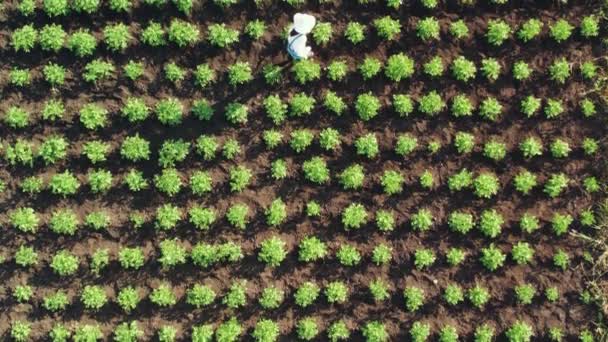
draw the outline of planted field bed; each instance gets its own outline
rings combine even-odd
[[[596,210],[603,191],[601,143],[606,133],[603,102],[595,90],[605,77],[601,4],[591,1],[524,1],[506,0],[326,1],[132,0],[23,0],[4,2],[0,24],[1,143],[0,326],[1,340],[28,341],[264,341],[513,341],[599,341],[597,293],[588,288],[586,275],[595,258],[582,236],[593,236],[603,213]],[[308,38],[315,55],[309,60],[291,61],[285,51],[286,35],[294,12],[315,14],[318,24]]]

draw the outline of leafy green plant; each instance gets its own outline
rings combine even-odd
[[[225,116],[227,121],[235,125],[240,124],[242,125],[247,123],[248,119],[248,115],[249,109],[246,105],[236,102],[230,102],[225,108]]]
[[[441,111],[445,109],[446,105],[441,96],[437,91],[433,90],[422,96],[419,100],[419,104],[418,108],[421,112],[430,116],[436,115],[440,113]]]
[[[80,182],[78,180],[70,171],[67,170],[62,173],[58,173],[53,175],[49,183],[49,188],[53,194],[58,195],[65,197],[76,194],[80,186]]]
[[[24,128],[30,125],[30,113],[23,109],[19,107],[15,106],[10,106],[6,112],[4,117],[4,121],[9,127],[13,128],[17,128],[19,129]]]
[[[493,173],[487,172],[483,172],[476,177],[473,182],[474,192],[476,196],[480,198],[484,198],[488,199],[497,194],[500,188],[500,183],[498,178]]]
[[[446,255],[446,261],[452,266],[456,266],[462,263],[466,258],[466,254],[463,250],[456,248],[451,248]]]
[[[360,119],[364,121],[368,121],[373,118],[376,117],[381,106],[379,99],[370,92],[358,95],[355,104],[355,108]]]
[[[160,251],[160,256],[158,260],[162,267],[166,269],[180,265],[184,264],[186,260],[187,253],[185,248],[181,245],[177,239],[165,239],[159,243]]]
[[[533,137],[528,137],[523,141],[519,144],[519,148],[524,158],[529,159],[538,156],[542,155],[543,147],[542,143],[537,138]]]
[[[504,221],[502,215],[498,213],[495,209],[488,209],[483,211],[480,218],[479,227],[480,231],[487,237],[494,238],[498,236],[501,232]]]
[[[267,265],[271,267],[278,267],[285,258],[286,258],[287,252],[285,249],[286,243],[277,236],[273,236],[263,241],[260,246],[260,250],[258,254],[258,259],[263,262]]]
[[[451,305],[454,306],[464,301],[464,293],[462,289],[458,284],[452,283],[447,286],[444,291],[443,297],[446,302]]]
[[[330,304],[335,303],[345,303],[348,298],[349,291],[347,286],[343,282],[339,281],[329,282],[326,287],[324,293],[327,299]]]
[[[414,137],[407,133],[398,136],[396,145],[395,146],[395,151],[398,155],[402,156],[406,156],[414,151],[418,144],[417,138]]]
[[[62,289],[55,292],[44,297],[42,305],[45,309],[52,312],[56,312],[64,310],[71,303],[66,293]]]
[[[518,173],[515,177],[513,181],[514,183],[515,189],[523,194],[527,195],[537,184],[537,176],[532,173],[526,170],[522,170],[522,171]]]
[[[179,125],[182,121],[183,117],[183,105],[175,98],[168,98],[158,101],[155,107],[155,112],[159,121],[164,125],[173,126]]]
[[[499,62],[494,58],[486,58],[481,61],[481,65],[482,65],[480,69],[483,75],[491,82],[496,81],[500,75],[501,71],[501,66]]]
[[[556,158],[563,158],[567,157],[571,150],[570,146],[567,142],[559,138],[554,140],[550,146],[550,150],[553,157]]]
[[[169,168],[167,169],[163,169],[160,174],[155,175],[154,180],[155,187],[161,192],[171,197],[179,193],[183,184],[181,176],[177,170],[173,168]]]
[[[477,283],[474,287],[470,288],[467,292],[467,298],[475,307],[480,309],[484,307],[491,298],[489,291],[485,288],[478,284]]]
[[[60,250],[54,255],[50,264],[51,269],[59,276],[64,276],[73,275],[77,271],[79,264],[79,258],[66,250]]]
[[[506,259],[506,257],[499,248],[495,247],[492,243],[488,248],[482,248],[480,260],[482,264],[486,269],[490,271],[494,271],[503,266]]]
[[[16,251],[14,256],[16,264],[20,266],[25,268],[36,265],[38,261],[38,254],[33,247],[28,247],[22,244]]]
[[[81,58],[93,55],[97,47],[97,42],[96,38],[92,35],[88,29],[80,29],[75,32],[71,34],[67,41],[67,48],[73,52],[76,56]]]
[[[193,24],[184,21],[179,19],[173,19],[170,24],[168,31],[168,39],[179,47],[184,48],[184,47],[194,45],[199,39],[200,30]]]
[[[111,188],[113,180],[113,175],[109,172],[111,171],[98,169],[99,170],[91,170],[88,175],[88,182],[92,192],[97,193],[107,192]]]
[[[278,308],[282,303],[284,299],[284,291],[278,288],[274,287],[266,287],[262,292],[258,300],[261,307],[267,310],[274,309]]]
[[[352,21],[347,24],[345,31],[344,29],[344,34],[345,38],[353,44],[356,45],[362,42],[365,38],[365,32],[366,30],[364,25],[358,22],[352,22]]]
[[[565,174],[561,173],[552,174],[549,178],[545,184],[543,191],[552,198],[559,196],[567,187],[570,180]]]
[[[532,337],[534,336],[534,332],[531,326],[526,323],[522,321],[517,321],[512,324],[510,328],[506,330],[505,335],[510,342],[527,342],[531,341]]]
[[[390,56],[387,61],[385,68],[385,75],[391,80],[395,82],[399,82],[412,76],[414,72],[414,60],[406,54],[402,53],[398,53]]]
[[[381,70],[382,66],[382,62],[377,59],[373,57],[367,56],[363,61],[358,68],[364,80],[370,79],[377,75]]]
[[[326,244],[314,236],[307,236],[300,241],[299,246],[298,260],[306,262],[316,261],[324,258],[328,253]]]
[[[525,232],[530,234],[532,233],[540,227],[539,221],[537,217],[533,215],[528,213],[524,213],[521,218],[519,224],[521,229]]]
[[[361,259],[361,256],[358,250],[352,245],[345,244],[340,246],[339,250],[336,252],[336,256],[339,262],[344,266],[354,266],[360,263]]]
[[[599,34],[599,19],[594,15],[584,16],[580,23],[580,32],[583,37],[588,38],[597,37]]]
[[[228,79],[229,83],[233,86],[244,84],[251,81],[253,77],[251,68],[248,62],[244,62],[238,61],[228,67]]]
[[[309,341],[314,339],[319,333],[319,329],[317,323],[315,319],[311,317],[306,317],[298,321],[296,325],[296,331],[297,335],[300,340]]]
[[[474,220],[472,215],[468,213],[459,211],[453,211],[448,217],[448,225],[451,230],[459,233],[463,235],[467,233],[473,228],[474,224]]]
[[[440,35],[440,27],[439,22],[436,18],[432,17],[427,17],[417,22],[416,29],[416,33],[419,38],[426,42],[432,39],[438,40]]]
[[[104,39],[106,44],[111,51],[124,51],[129,44],[129,41],[133,38],[129,32],[129,27],[122,23],[112,25],[108,25],[103,29]]]
[[[376,30],[379,37],[385,40],[394,40],[401,31],[401,25],[398,20],[394,19],[389,16],[385,16],[380,18],[375,19],[372,23]]]
[[[523,81],[526,80],[530,78],[532,73],[532,69],[530,67],[526,62],[522,61],[518,61],[514,63],[513,68],[513,78],[519,81]],[[522,100],[522,108],[524,107],[523,102]],[[526,99],[532,98],[534,98],[530,96]],[[533,113],[536,110],[532,110]],[[526,113],[527,114],[525,110],[524,113]],[[530,106],[530,104],[527,105]]]
[[[535,18],[532,18],[523,23],[520,28],[517,32],[517,37],[524,42],[528,42],[538,36],[541,32],[542,28],[544,24],[539,20]]]
[[[82,291],[80,299],[82,303],[85,308],[91,310],[96,311],[100,309],[104,306],[107,301],[107,297],[105,292],[100,286],[92,285],[86,285]]]
[[[385,327],[381,322],[377,321],[372,321],[366,323],[361,330],[363,335],[367,342],[385,342],[389,340],[389,335]]]
[[[292,72],[294,73],[294,77],[297,82],[301,84],[305,84],[321,78],[321,68],[320,64],[310,59],[303,59],[295,62],[292,68]]]
[[[123,70],[126,76],[132,81],[134,81],[143,76],[144,72],[144,67],[143,63],[134,61],[135,60],[131,60],[130,59],[128,63],[124,65]]]
[[[330,172],[324,159],[320,157],[313,157],[302,164],[302,169],[305,175],[305,178],[310,181],[317,184],[323,184],[328,182],[330,178]]]
[[[266,30],[266,25],[262,20],[256,19],[256,20],[249,21],[245,27],[245,33],[253,40],[258,40],[262,38],[263,37]]]
[[[431,333],[430,329],[431,329],[429,324],[418,321],[417,321],[412,324],[412,326],[409,331],[410,336],[412,342],[422,342],[427,341],[427,340]]]
[[[549,72],[550,78],[559,84],[564,84],[571,74],[571,66],[564,56],[560,58],[555,59],[549,67]]]
[[[211,44],[217,47],[221,48],[225,48],[238,42],[239,38],[239,32],[226,26],[223,22],[220,24],[213,24],[209,25],[208,30],[208,39]]]
[[[481,103],[479,109],[479,114],[484,118],[491,121],[497,121],[502,113],[503,107],[501,103],[497,99],[493,97],[486,97]]]
[[[21,51],[26,52],[30,52],[35,46],[38,41],[38,31],[30,24],[28,24],[14,30],[11,37],[11,44],[15,52],[19,52]]]
[[[156,218],[155,227],[158,229],[167,231],[173,228],[181,221],[182,217],[182,212],[179,207],[174,206],[169,204],[165,204],[157,208],[156,213]]]
[[[423,65],[423,72],[428,75],[432,77],[438,77],[442,76],[445,70],[445,69],[442,58],[439,56],[435,56]]]
[[[137,321],[131,321],[129,322],[124,322],[116,326],[114,333],[114,342],[131,342],[139,340],[145,333],[138,327]]]
[[[29,341],[30,337],[31,330],[31,324],[28,322],[20,321],[16,321],[11,323],[10,335],[13,341],[18,342],[24,342]]]
[[[550,26],[549,34],[557,43],[561,43],[565,41],[572,35],[574,28],[567,20],[563,19],[558,19],[554,24]]]
[[[474,63],[463,56],[460,56],[455,59],[452,62],[451,68],[453,76],[458,80],[466,83],[475,78],[476,73],[477,69]]]
[[[312,304],[318,298],[320,291],[319,286],[312,282],[306,282],[300,285],[294,294],[294,300],[297,305],[302,307],[306,307]]]
[[[568,228],[572,224],[573,220],[572,216],[568,214],[555,213],[552,219],[551,224],[552,229],[554,233],[558,236],[560,236],[567,232]]]
[[[249,216],[249,208],[246,204],[238,203],[231,206],[226,213],[226,217],[229,223],[236,228],[244,230],[249,221],[248,214]]]
[[[421,288],[413,286],[409,286],[404,289],[403,295],[406,303],[406,307],[409,312],[414,312],[420,309],[424,305],[425,297],[425,293]]]
[[[483,152],[484,156],[485,156],[495,161],[499,161],[505,158],[507,152],[505,144],[494,139],[489,140],[484,146]]]
[[[504,21],[500,19],[492,19],[488,21],[488,28],[486,33],[486,37],[489,43],[494,46],[499,46],[503,44],[510,37],[512,30],[510,26]]]
[[[428,268],[434,264],[436,260],[436,257],[433,251],[429,249],[417,249],[414,254],[414,265],[415,265],[417,269],[422,270],[420,269]]]
[[[167,283],[160,283],[157,287],[153,289],[149,296],[151,302],[159,307],[169,307],[175,305],[177,301],[176,297],[171,286]]]
[[[520,265],[530,263],[534,256],[534,250],[528,242],[519,242],[513,246],[511,253],[513,259],[516,263]]]
[[[358,203],[352,203],[342,211],[342,216],[341,220],[346,230],[354,229],[358,229],[367,222],[368,214],[365,208],[362,204]]]
[[[412,99],[409,95],[403,94],[394,94],[392,98],[392,104],[394,109],[400,117],[405,117],[412,113],[414,109],[414,103]]]
[[[449,32],[452,36],[454,38],[458,40],[466,39],[469,35],[469,30],[467,24],[461,19],[458,20],[453,22],[451,22],[449,28]]]
[[[323,105],[326,109],[335,114],[339,116],[347,109],[347,105],[345,103],[344,99],[335,93],[331,91],[327,91],[324,98]]]

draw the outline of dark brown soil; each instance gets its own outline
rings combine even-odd
[[[577,34],[559,46],[548,37],[546,24],[542,40],[524,45],[512,39],[500,48],[490,48],[483,37],[489,19],[502,17],[514,27],[533,16],[548,24],[562,17],[577,25],[583,16],[597,11],[597,5],[576,0],[561,8],[549,1],[513,1],[499,8],[482,2],[472,9],[450,4],[433,13],[412,4],[391,12],[381,3],[365,6],[338,1],[334,4],[308,5],[304,9],[333,24],[336,33],[329,47],[313,47],[323,66],[336,57],[346,59],[353,70],[367,54],[383,60],[392,53],[405,52],[417,61],[417,72],[411,80],[395,84],[382,77],[366,82],[354,71],[343,84],[323,80],[301,87],[287,72],[284,83],[273,88],[265,85],[260,72],[265,64],[287,61],[279,34],[295,10],[282,2],[257,10],[251,1],[223,12],[211,3],[197,4],[189,21],[198,23],[205,38],[208,24],[221,21],[241,30],[250,19],[259,18],[269,23],[268,33],[260,43],[244,38],[232,49],[220,50],[201,43],[190,49],[163,48],[154,50],[137,44],[123,54],[112,54],[100,45],[98,57],[112,59],[119,70],[129,59],[142,60],[148,66],[143,81],[133,84],[121,74],[95,87],[83,82],[79,72],[87,61],[76,59],[66,51],[55,56],[36,50],[29,54],[15,54],[10,46],[10,32],[28,21],[15,13],[13,2],[6,5],[4,22],[0,22],[0,59],[2,95],[0,113],[17,104],[35,113],[35,124],[20,132],[0,125],[2,140],[10,143],[20,136],[38,142],[52,133],[64,134],[72,142],[69,161],[47,168],[39,160],[34,168],[10,167],[3,161],[0,175],[7,183],[7,189],[0,197],[0,219],[4,223],[0,251],[9,260],[0,267],[0,333],[7,340],[11,322],[24,319],[33,323],[33,338],[43,340],[54,323],[98,322],[109,341],[115,324],[136,319],[150,341],[159,327],[168,323],[180,329],[180,337],[188,339],[192,325],[220,322],[235,315],[248,330],[263,316],[279,321],[284,341],[297,339],[293,328],[299,319],[312,314],[324,329],[336,319],[345,319],[353,330],[372,320],[384,321],[393,341],[404,340],[413,321],[428,321],[435,333],[446,324],[455,324],[461,336],[470,336],[477,325],[488,321],[500,332],[520,318],[533,325],[539,338],[552,326],[561,326],[571,338],[596,317],[592,307],[582,304],[579,297],[583,289],[583,242],[572,236],[554,237],[548,223],[556,211],[576,216],[597,200],[583,190],[582,179],[593,174],[600,159],[583,156],[580,146],[584,137],[603,138],[607,130],[598,118],[584,118],[577,107],[583,90],[589,87],[578,74],[577,64],[600,56],[600,40],[584,40]],[[478,103],[484,96],[493,95],[505,106],[503,116],[496,124],[481,120],[479,116],[457,120],[446,112],[431,119],[418,113],[408,118],[398,118],[387,105],[379,117],[363,124],[352,111],[338,118],[318,107],[310,118],[291,118],[280,129],[286,134],[302,126],[317,132],[326,127],[338,128],[345,138],[341,153],[324,153],[316,144],[303,154],[296,154],[287,146],[269,153],[261,140],[262,131],[272,127],[261,106],[262,98],[275,92],[285,99],[302,90],[318,98],[330,87],[352,103],[357,95],[370,90],[388,104],[393,93],[406,92],[416,97],[436,88],[447,100],[457,92],[465,92]],[[154,154],[151,162],[132,165],[119,158],[120,141],[136,132],[151,141],[154,152],[166,138],[182,138],[192,142],[201,134],[214,134],[221,141],[237,137],[244,151],[234,162],[218,159],[207,163],[193,152],[177,167],[185,178],[198,169],[210,170],[218,187],[208,196],[196,198],[186,189],[171,199],[152,189],[133,195],[119,181],[131,167],[140,168],[149,178],[160,171]],[[509,259],[501,270],[489,274],[478,262],[479,251],[491,242],[475,231],[464,238],[447,231],[446,216],[458,208],[479,214],[486,208],[496,208],[506,219],[502,235],[493,242],[507,254],[516,241],[526,240],[537,249],[534,263],[519,267]],[[127,217],[134,211],[144,212],[152,222],[157,207],[169,202],[186,209],[197,203],[215,207],[222,217],[230,203],[246,202],[256,212],[245,232],[237,231],[223,219],[208,232],[198,231],[185,222],[169,233],[156,231],[151,223],[138,231],[131,228]],[[112,214],[112,228],[97,233],[84,227],[73,237],[57,237],[45,225],[37,235],[24,235],[9,227],[7,213],[20,206],[33,206],[46,223],[55,208],[71,207],[82,217],[100,207]],[[124,99],[130,96],[143,97],[151,107],[159,99],[174,95],[189,109],[193,101],[204,96],[217,105],[213,121],[204,124],[189,116],[178,128],[167,128],[154,119],[130,126],[118,113]],[[168,237],[176,237],[189,247],[201,241],[216,242],[233,241],[241,244],[246,258],[237,264],[200,269],[190,264],[165,272],[156,261],[159,242]],[[421,64],[436,54],[442,56],[447,63],[460,54],[478,62],[485,57],[496,57],[504,67],[499,81],[490,84],[480,76],[467,86],[447,76],[433,81],[422,75]],[[116,15],[105,9],[95,16],[75,16],[58,20],[68,32],[86,25],[99,35],[107,22],[129,22],[136,37],[150,18],[165,23],[179,14],[174,10],[157,10],[138,4],[131,15]],[[248,304],[243,310],[231,311],[218,302],[210,308],[194,309],[185,303],[184,291],[195,282],[208,283],[222,296],[234,279],[248,279]],[[116,186],[104,196],[89,193],[85,175],[93,166],[80,155],[81,144],[94,138],[112,142],[113,154],[103,166],[116,175]],[[46,192],[32,199],[17,191],[21,179],[39,173],[47,179],[66,168],[78,174],[83,184],[78,195],[64,200]],[[491,170],[499,176],[503,188],[492,200],[479,200],[468,192],[452,194],[447,189],[447,177],[464,167],[474,171]],[[171,282],[180,300],[174,308],[158,310],[145,298],[135,311],[126,316],[114,301],[119,287],[136,285],[146,297],[152,287],[165,280]],[[347,23],[354,20],[367,24],[385,13],[400,18],[404,28],[400,38],[391,44],[377,39],[370,25],[366,41],[354,50],[341,35]],[[293,302],[292,291],[305,280],[315,280],[322,286],[333,280],[343,280],[350,286],[351,296],[345,304],[329,305],[323,298],[310,308],[300,309]],[[354,200],[363,203],[371,214],[380,209],[391,209],[397,217],[397,230],[388,234],[379,233],[372,223],[359,230],[346,232],[339,221],[342,209]],[[541,185],[554,172],[564,172],[573,180],[566,194],[551,200],[539,189],[524,198],[513,189],[512,178],[522,167],[538,174]],[[162,66],[169,60],[193,70],[198,63],[209,62],[221,76],[211,89],[200,91],[189,77],[177,88],[163,80]],[[491,290],[492,300],[484,310],[473,309],[469,303],[449,308],[441,297],[444,286],[453,281],[467,288],[479,282]],[[558,136],[570,142],[575,151],[565,160],[552,159],[547,151],[544,156],[530,161],[523,160],[516,146],[528,135],[540,137],[546,146]],[[541,117],[525,119],[517,108],[521,99],[530,93],[542,98],[559,97],[567,108],[567,114],[551,121]],[[259,243],[272,234],[278,234],[288,243],[289,257],[278,269],[265,268],[256,258]],[[78,108],[91,101],[106,107],[111,112],[112,125],[97,134],[85,131],[78,121]],[[321,263],[305,264],[297,261],[297,243],[305,236],[315,234],[330,245],[333,256]],[[432,140],[440,140],[444,147],[434,156],[421,151],[403,160],[392,151],[398,134],[407,132],[417,136],[422,146]],[[324,155],[332,171],[333,180],[328,186],[313,186],[304,180],[300,163],[314,155]],[[60,280],[47,266],[52,255],[60,249],[69,249],[83,260],[78,275]],[[87,284],[104,285],[111,300],[98,314],[85,311],[79,301],[80,289]],[[225,68],[236,60],[247,60],[255,69],[257,80],[235,90],[225,81]],[[354,161],[365,166],[367,176],[364,188],[359,192],[343,191],[335,176]],[[53,92],[42,81],[41,68],[50,60],[68,66],[71,73],[65,86]],[[424,44],[414,36],[417,19],[434,14],[442,22],[442,40]],[[140,271],[124,271],[117,262],[118,249],[125,246],[143,246],[148,263]],[[254,170],[254,180],[247,190],[235,195],[228,190],[227,170],[238,163]],[[554,58],[563,56],[574,63],[573,77],[562,87],[548,81],[546,70]],[[261,289],[273,284],[286,290],[287,299],[280,309],[265,313],[256,302]],[[263,210],[278,196],[288,204],[289,221],[276,230],[267,228]],[[64,314],[50,314],[41,307],[42,297],[60,288],[66,289],[74,302]],[[407,180],[403,194],[387,197],[378,184],[383,170],[401,169]],[[371,161],[356,155],[352,144],[357,137],[373,131],[381,145],[381,156]],[[235,127],[223,120],[223,105],[234,100],[249,104],[251,110],[248,125]],[[66,101],[67,120],[52,125],[39,117],[44,101],[53,95]],[[340,267],[333,253],[345,241],[357,246],[366,259],[355,268]],[[41,263],[30,271],[16,267],[11,257],[22,243],[37,247]],[[25,91],[7,85],[7,70],[14,66],[33,68],[36,81]],[[425,288],[427,299],[424,309],[414,314],[406,311],[402,291],[409,284]],[[476,134],[478,145],[473,156],[459,156],[451,145],[455,132],[463,130]],[[413,233],[408,222],[411,214],[421,208],[431,209],[436,223],[428,233]],[[504,160],[495,164],[482,156],[481,145],[493,137],[505,142],[510,152]],[[367,284],[378,276],[391,282],[392,298],[384,303],[373,303],[367,291]],[[88,262],[96,248],[109,248],[113,260],[99,278],[89,273]],[[531,306],[516,305],[512,289],[526,281],[537,285],[539,295]],[[389,267],[376,267],[369,259],[373,247],[382,242],[392,245],[395,258]],[[413,267],[413,252],[420,247],[433,249],[440,258],[430,270],[419,271]],[[448,38],[447,24],[458,17],[466,20],[474,38],[458,43]],[[543,222],[543,228],[526,238],[516,225],[523,212],[535,213]],[[527,60],[536,71],[532,80],[518,84],[509,73],[516,60]],[[35,288],[35,299],[30,304],[17,304],[11,297],[13,287],[26,282]],[[269,175],[270,161],[284,157],[290,165],[290,178],[274,182]],[[465,249],[470,256],[462,267],[450,267],[444,262],[446,250],[455,246]],[[553,253],[561,247],[571,255],[571,267],[563,273],[552,267]],[[417,184],[418,176],[429,168],[441,185],[429,192]],[[311,220],[301,212],[311,198],[323,204],[323,217]],[[547,286],[558,286],[562,297],[552,305],[541,294]],[[37,28],[49,20],[41,13],[33,19]],[[584,230],[576,220],[571,229]],[[362,339],[358,331],[352,339]]]

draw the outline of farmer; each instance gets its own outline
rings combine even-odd
[[[295,60],[307,59],[313,55],[311,47],[306,45],[307,41],[307,37],[306,34],[310,33],[316,24],[316,20],[314,16],[300,13],[296,13],[293,18],[293,23],[290,28],[287,43],[287,51],[291,57]]]

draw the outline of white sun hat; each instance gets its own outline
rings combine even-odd
[[[293,23],[294,21],[293,27],[298,33],[302,34],[306,34],[310,33],[316,24],[316,20],[314,16],[300,13],[296,13],[293,18]]]

